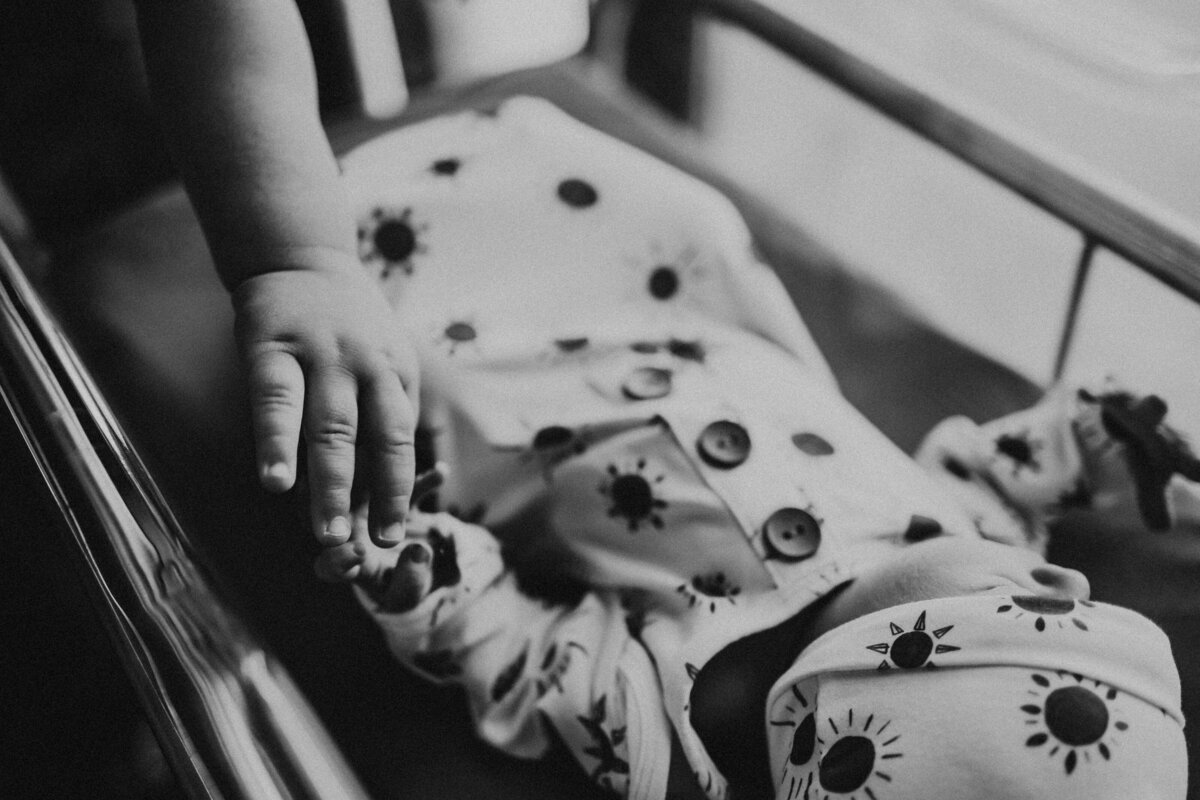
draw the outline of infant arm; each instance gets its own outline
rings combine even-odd
[[[379,541],[399,542],[413,477],[413,435],[417,394],[415,360],[378,287],[368,279],[357,260],[354,223],[336,163],[319,118],[315,73],[302,21],[292,0],[136,0],[139,28],[153,96],[174,155],[199,216],[220,277],[233,296],[239,351],[247,372],[260,482],[271,491],[286,491],[295,484],[300,439],[307,447],[314,534],[322,544],[339,545],[350,536],[350,488],[356,475],[369,474],[373,536]]]

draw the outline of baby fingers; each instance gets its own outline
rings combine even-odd
[[[290,353],[276,350],[259,353],[249,363],[248,376],[258,473],[261,484],[269,491],[282,492],[291,489],[296,479],[296,462],[304,399],[304,376],[300,365]]]
[[[380,610],[391,612],[405,612],[417,606],[430,592],[433,584],[432,551],[426,543],[414,541],[406,545],[399,555],[396,565],[388,574],[380,603]]]
[[[314,564],[315,571],[320,579],[330,582],[343,582],[357,579],[362,571],[365,555],[365,550],[361,543],[351,541],[335,546],[329,547],[321,551]]]
[[[310,375],[304,418],[304,432],[307,447],[312,516],[315,536],[324,545],[336,545],[346,541],[351,533],[350,516],[351,492],[355,467],[355,448],[358,432],[358,406],[356,385],[352,376],[339,368],[314,369]]]
[[[363,429],[359,437],[360,452],[366,461],[370,498],[370,529],[373,540],[381,546],[390,547],[404,539],[404,523],[413,492],[415,456],[414,438],[415,416],[399,378],[394,372],[386,372],[363,386],[360,402],[363,418]]]

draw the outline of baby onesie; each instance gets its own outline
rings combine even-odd
[[[678,170],[578,123],[544,101],[517,97],[488,114],[471,112],[424,122],[366,144],[344,158],[343,169],[359,215],[360,257],[375,272],[420,353],[423,419],[451,473],[441,497],[448,507],[496,532],[506,547],[593,589],[578,606],[556,606],[525,596],[502,562],[497,543],[483,530],[442,517],[435,527],[460,564],[457,576],[407,615],[376,614],[396,655],[431,677],[465,684],[482,738],[516,755],[537,756],[550,742],[549,724],[597,781],[629,796],[661,798],[666,786],[666,751],[673,728],[701,786],[715,799],[728,790],[688,720],[688,694],[698,670],[726,644],[790,618],[876,560],[933,535],[977,536],[1038,547],[1047,517],[1088,498],[1071,423],[1082,400],[1069,395],[1008,427],[956,423],[937,432],[917,463],[893,445],[840,396],[834,378],[774,273],[757,259],[743,221],[724,196]]]

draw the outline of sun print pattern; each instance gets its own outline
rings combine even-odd
[[[927,632],[926,612],[922,611],[913,625],[913,629],[907,631],[894,622],[889,623],[892,641],[867,645],[868,649],[886,656],[877,669],[881,671],[897,667],[902,669],[933,668],[937,666],[929,657],[960,651],[960,647],[939,641],[953,630],[954,625],[947,625]]]
[[[1050,758],[1062,758],[1063,769],[1067,775],[1073,774],[1080,765],[1112,760],[1116,738],[1129,729],[1129,724],[1122,719],[1116,703],[1120,694],[1116,689],[1078,674],[1057,671],[1049,674],[1033,673],[1030,677],[1034,687],[1027,692],[1033,700],[1019,707],[1031,732],[1025,741],[1026,748],[1044,750]]]
[[[900,743],[902,737],[890,719],[886,720],[873,713],[848,709],[844,717],[826,717],[827,734],[824,739],[820,733],[815,711],[810,710],[810,701],[798,687],[792,686],[793,702],[784,708],[789,718],[769,722],[773,726],[793,727],[792,743],[779,785],[781,790],[777,795],[785,800],[831,800],[836,797],[858,800],[885,800],[887,786],[894,781],[889,763],[904,757]]]
[[[1003,603],[997,609],[998,614],[1012,615],[1016,619],[1022,619],[1028,615],[1034,617],[1034,629],[1043,633],[1051,623],[1061,629],[1065,628],[1067,621],[1080,631],[1089,631],[1088,625],[1079,610],[1096,606],[1091,601],[1037,596],[1017,596],[1010,597],[1010,602]]]

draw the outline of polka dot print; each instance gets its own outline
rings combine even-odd
[[[440,176],[454,176],[459,170],[461,166],[461,161],[456,158],[445,158],[435,161],[431,167],[431,171]]]
[[[651,296],[658,300],[664,301],[670,299],[676,295],[680,287],[680,282],[678,274],[674,267],[667,265],[661,265],[654,268],[650,274],[647,287]]]
[[[599,196],[595,188],[589,183],[583,180],[575,178],[571,178],[562,181],[558,186],[557,191],[558,197],[567,205],[576,208],[586,208],[594,205],[598,202]]]

